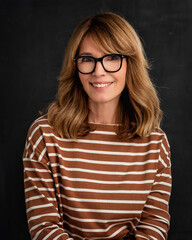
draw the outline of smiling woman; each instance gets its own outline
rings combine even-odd
[[[83,90],[82,81],[96,81],[101,84],[108,79],[107,82],[113,78],[120,77],[117,75],[123,75],[126,67],[126,76],[121,77],[121,82],[124,81],[126,86],[124,89],[118,88],[123,90],[120,99],[118,109],[114,107],[112,112],[111,105],[107,106],[99,112],[112,113],[111,119],[98,119],[104,123],[114,121],[120,125],[116,130],[118,136],[125,138],[131,138],[138,135],[142,137],[150,133],[151,130],[159,126],[162,115],[159,105],[159,101],[155,90],[152,84],[147,71],[148,65],[142,46],[141,42],[135,31],[132,27],[126,20],[115,14],[110,13],[106,13],[89,17],[80,23],[74,31],[68,44],[62,69],[59,79],[60,80],[57,100],[49,107],[48,114],[48,121],[61,136],[69,138],[76,138],[87,134],[90,130],[88,122],[90,111],[88,95],[85,93],[87,88]],[[94,71],[86,76],[82,75],[80,64],[81,56],[100,58],[107,54],[119,54],[127,57],[122,59],[123,67],[111,74],[99,66],[106,65],[103,60],[96,63]],[[96,77],[100,70],[107,76],[99,80]],[[120,80],[116,80],[111,88],[119,86]],[[90,64],[94,65],[95,60]],[[87,58],[82,59],[87,60]]]
[[[171,189],[171,169],[169,144],[166,135],[159,127],[161,116],[158,97],[148,74],[148,64],[140,41],[135,31],[125,19],[113,13],[101,13],[87,18],[79,24],[72,35],[67,48],[65,57],[59,80],[57,99],[49,106],[47,114],[43,115],[32,124],[29,130],[26,145],[23,156],[25,184],[26,205],[29,229],[32,239],[62,240],[71,239],[78,240],[89,239],[102,240],[107,239],[166,240],[169,227],[169,201]]]
[[[88,120],[92,122],[103,123],[116,123],[116,113],[118,109],[119,104],[119,100],[122,92],[125,87],[127,67],[127,63],[126,58],[123,58],[122,55],[115,54],[107,55],[101,50],[99,48],[90,35],[87,35],[83,40],[80,45],[79,50],[79,56],[77,59],[77,67],[81,69],[79,72],[79,78],[81,82],[84,89],[88,96],[88,100],[89,112]],[[84,62],[79,63],[78,60],[83,58]],[[86,54],[84,53],[89,53],[91,56],[82,56]],[[88,58],[93,61],[87,61]],[[88,70],[89,74],[85,74]],[[84,67],[81,66],[84,65]]]

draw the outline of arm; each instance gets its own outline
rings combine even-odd
[[[170,219],[169,212],[169,203],[171,188],[171,171],[170,154],[169,145],[166,136],[164,136],[161,145],[158,164],[158,169],[155,180],[152,187],[151,191],[148,197],[145,205],[143,211],[140,222],[135,231],[135,235],[137,240],[142,240],[146,239],[151,240],[163,240],[167,239],[167,233],[169,229],[169,223]]]
[[[56,200],[56,193],[52,174],[51,170],[49,166],[49,161],[45,144],[44,139],[39,127],[35,123],[29,130],[25,148],[23,156],[24,174],[24,186],[25,190],[26,210],[31,239],[36,240],[63,240],[70,239],[68,234],[64,232],[63,225],[63,219],[59,212],[59,208],[58,203]]]

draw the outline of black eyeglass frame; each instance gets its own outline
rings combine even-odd
[[[123,58],[128,58],[128,56],[121,54],[107,54],[100,58],[96,58],[91,56],[79,56],[75,58],[74,57],[75,64],[76,62],[76,67],[79,72],[83,74],[90,74],[94,72],[96,67],[97,62],[101,62],[102,65],[104,70],[107,72],[112,73],[117,72],[121,69],[122,65],[122,62]],[[106,70],[106,68],[104,66],[103,62],[103,58],[107,57],[108,56],[119,56],[121,60],[120,66],[117,70],[113,71]],[[88,57],[94,60],[95,64],[95,65],[92,71],[87,73],[81,72],[78,67],[77,61],[79,58],[83,58],[84,57]]]

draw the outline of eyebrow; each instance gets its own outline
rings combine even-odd
[[[89,52],[83,52],[78,55],[80,56],[93,56],[93,54]]]

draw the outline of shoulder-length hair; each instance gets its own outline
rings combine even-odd
[[[88,107],[88,97],[83,88],[80,81],[74,60],[78,54],[80,45],[85,36],[89,34],[98,46],[103,52],[118,53],[128,56],[126,80],[126,85],[121,95],[120,102],[120,113],[117,120],[118,126],[116,130],[117,134],[120,138],[133,138],[137,136],[144,137],[150,133],[154,128],[159,127],[162,116],[162,112],[160,108],[159,101],[156,91],[150,79],[148,72],[149,66],[140,40],[136,32],[130,24],[123,18],[116,14],[109,12],[105,12],[88,17],[79,24],[74,31],[68,43],[63,64],[59,78],[59,86],[56,100],[49,105],[48,110],[48,120],[50,124],[61,137],[77,139],[77,138],[87,134],[90,130],[88,119],[89,110]]]

